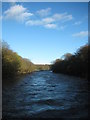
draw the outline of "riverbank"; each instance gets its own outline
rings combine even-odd
[[[51,69],[54,73],[60,73],[70,75],[79,77],[88,79],[88,67],[89,61],[90,47],[89,45],[86,45],[82,47],[78,49],[79,50],[75,52],[77,53],[72,54],[68,53],[64,55],[64,59],[56,59],[54,63],[52,64]]]
[[[2,77],[5,78],[13,77],[19,74],[27,74],[31,73],[35,71],[44,70],[48,70],[50,69],[50,65],[46,64],[36,64],[32,63],[29,59],[23,58],[15,52],[9,48],[8,44],[5,42],[3,42],[2,45]]]
[[[29,60],[25,58],[23,58],[17,54],[17,53],[13,51],[8,47],[7,43],[2,43],[2,77],[5,78],[13,77],[19,74],[23,74],[30,73],[33,71],[34,71],[35,67],[33,63]]]
[[[88,75],[86,76],[79,76],[70,74],[64,73],[60,72],[62,73],[58,72],[57,72],[51,71],[56,74],[60,74],[71,77],[79,78],[83,80],[87,80],[89,83],[88,79]]]

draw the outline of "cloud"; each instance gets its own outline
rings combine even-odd
[[[74,17],[70,14],[66,13],[56,13],[51,15],[50,12],[51,14],[51,8],[42,9],[37,11],[34,13],[29,12],[27,9],[28,8],[22,7],[24,6],[17,4],[12,5],[9,9],[8,8],[5,12],[4,10],[3,18],[5,19],[9,19],[16,20],[20,22],[25,22],[25,25],[30,26],[42,26],[46,28],[51,28],[49,29],[54,28],[52,29],[60,28],[58,29],[63,30],[65,28],[63,24],[62,23],[62,22],[66,22],[72,20],[73,18]],[[37,13],[38,15],[41,17],[37,17]],[[61,22],[61,24],[63,25],[59,26]],[[30,17],[33,16],[35,17]]]
[[[57,26],[56,24],[46,24],[45,27],[50,29],[54,29],[58,27]]]
[[[14,19],[18,21],[22,21],[22,22],[26,20],[31,16],[34,15],[32,13],[28,12],[27,8],[25,8],[21,5],[16,5],[12,6],[7,10],[4,12],[4,18],[7,19]]]
[[[40,25],[46,28],[51,28],[55,29],[58,28],[58,23],[63,21],[66,22],[73,19],[72,15],[70,15],[66,13],[61,13],[63,14],[55,14],[49,17],[41,18],[38,20],[39,19],[34,20],[30,20],[26,21],[26,25],[33,26],[39,26]],[[62,30],[66,27],[63,25],[59,27],[61,28],[60,29]]]
[[[53,29],[57,28],[57,25],[56,24],[44,22],[43,20],[30,20],[26,22],[26,25],[33,26],[42,26],[46,28],[51,28],[49,29],[53,28]]]
[[[74,37],[84,37],[88,36],[88,31],[82,31],[78,33],[71,35]]]
[[[50,17],[42,19],[43,22],[46,23],[51,23],[55,21],[52,17]]]
[[[70,15],[66,13],[61,13],[63,14],[54,14],[52,18],[57,21],[58,20],[62,20],[65,21],[63,22],[68,21],[73,19],[72,15]]]
[[[57,25],[52,23],[47,22],[42,20],[30,20],[26,22],[26,25],[33,26],[43,26],[43,27],[51,29],[52,28],[53,29],[57,28]]]
[[[74,25],[79,25],[83,22],[79,21],[77,22],[75,22]]]
[[[51,8],[45,8],[47,9],[42,9],[37,11],[36,13],[42,17],[48,16],[51,12]]]
[[[40,20],[28,20],[26,23],[26,25],[33,26],[43,25],[44,23]]]
[[[57,13],[53,15],[54,16],[48,17],[43,19],[43,21],[48,23],[60,21],[65,22],[73,19],[72,15],[70,15],[66,13],[59,14]]]

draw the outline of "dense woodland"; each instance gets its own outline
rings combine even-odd
[[[30,73],[34,71],[47,70],[49,70],[50,66],[49,68],[49,65],[36,65],[34,64],[29,60],[25,58],[23,58],[20,56],[15,52],[14,52],[11,50],[6,42],[3,42],[2,45],[2,77],[4,78],[8,78],[13,77],[17,75],[23,74]]]
[[[56,73],[61,73],[65,74],[72,75],[80,77],[87,78],[88,76],[88,65],[89,59],[90,49],[90,45],[86,45],[81,47],[73,54],[68,53],[64,55],[63,55],[62,59],[56,59],[54,62],[51,67],[52,71]]]

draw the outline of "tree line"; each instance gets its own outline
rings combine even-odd
[[[30,73],[34,71],[46,70],[50,70],[50,68],[53,72],[57,73],[61,73],[65,74],[72,75],[80,77],[84,77],[87,78],[88,76],[88,67],[89,59],[90,49],[90,45],[86,45],[79,48],[74,54],[68,53],[66,53],[61,59],[57,59],[52,63],[54,64],[50,65],[33,64],[29,59],[23,58],[17,54],[17,53],[10,49],[9,45],[5,42],[2,42],[2,77],[5,78],[13,77],[17,75],[22,74]]]
[[[52,71],[56,73],[61,73],[70,75],[74,75],[75,76],[87,78],[88,76],[88,65],[89,61],[90,49],[90,45],[87,45],[80,47],[74,54],[68,53],[64,55],[63,55],[62,59],[56,59],[52,65],[51,68]]]
[[[13,77],[17,75],[23,74],[30,73],[34,71],[43,70],[47,70],[49,69],[49,65],[36,65],[32,63],[29,59],[23,58],[20,56],[15,52],[12,51],[14,50],[11,50],[9,46],[6,42],[2,42],[2,77],[4,78],[8,78]]]

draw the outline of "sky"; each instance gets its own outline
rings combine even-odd
[[[0,0],[0,1],[7,2],[89,2],[89,0]]]
[[[33,63],[38,64],[48,64],[52,63],[55,59],[60,58],[66,53],[70,53],[74,54],[78,48],[88,43],[88,3],[86,2],[83,3],[79,2],[74,3],[72,2],[61,2],[57,3],[49,2],[44,3],[42,2],[14,2],[9,2],[7,3],[3,2],[2,5],[2,15],[0,19],[2,19],[2,39],[7,42],[10,46],[11,49],[16,52],[22,57],[30,59]]]

